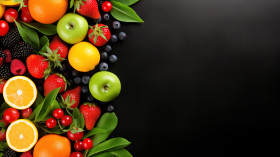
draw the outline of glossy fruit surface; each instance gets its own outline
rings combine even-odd
[[[61,109],[55,109],[53,112],[53,117],[57,119],[61,119],[64,115],[64,111]]]
[[[16,121],[15,121],[9,125],[6,135],[7,142],[10,148],[18,152],[25,152],[30,150],[36,143],[38,139],[38,131],[36,127],[31,121],[23,119],[21,119]]]
[[[21,17],[22,21],[28,23],[33,21],[33,19],[30,13],[28,6],[28,0],[25,0],[23,1],[25,6],[24,5],[21,9]]]
[[[83,148],[86,150],[88,150],[92,148],[93,147],[93,143],[91,139],[89,138],[85,138],[83,141]]]
[[[100,60],[100,55],[99,51],[95,46],[88,42],[81,42],[77,44],[76,44],[73,46],[71,48],[68,55],[68,59],[71,66],[78,71],[83,72],[87,72],[93,70]]]
[[[105,1],[102,5],[102,10],[105,12],[110,12],[112,8],[112,3],[108,1]]]
[[[83,157],[83,154],[80,152],[73,152],[70,157]]]
[[[5,100],[7,104],[14,108],[21,110],[28,108],[35,102],[37,95],[37,90],[36,86],[32,80],[24,76],[17,76],[10,78],[6,83],[4,87],[3,94]]]
[[[15,121],[19,118],[20,114],[18,110],[13,108],[9,108],[5,110],[3,115],[3,119],[8,122],[11,123]]]
[[[68,131],[67,133],[67,137],[72,141],[77,141],[81,140],[84,134],[83,132],[78,132],[73,134],[71,131]]]
[[[69,157],[71,153],[71,144],[69,140],[65,137],[58,135],[54,134],[50,134],[42,137],[36,144],[33,152],[33,156],[36,157]]]
[[[17,10],[13,9],[14,8],[9,8],[8,10],[7,8],[4,14],[4,17],[7,22],[11,23],[15,22],[13,21],[15,20],[18,18],[18,14]]]
[[[57,123],[56,119],[52,118],[49,118],[46,122],[46,127],[50,128],[54,128],[57,124]]]
[[[61,120],[61,124],[65,126],[67,126],[71,125],[72,121],[73,121],[71,116],[67,115],[66,115],[62,117]]]
[[[0,130],[0,141],[2,141],[6,140],[6,131],[2,133],[2,130]]]
[[[21,109],[21,114],[22,118],[26,118],[30,117],[31,113],[32,115],[32,110],[29,106],[29,108],[22,110]]]
[[[83,151],[84,150],[83,146],[83,142],[81,141],[77,141],[74,145],[74,149],[77,151]]]
[[[4,36],[8,33],[9,29],[9,26],[7,22],[3,20],[0,20],[0,36]]]
[[[57,21],[66,13],[68,6],[68,0],[29,0],[28,2],[28,6],[31,16],[37,21],[44,24],[49,24],[53,23]]]

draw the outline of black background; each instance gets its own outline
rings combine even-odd
[[[119,126],[112,136],[122,136],[133,142],[128,148],[135,157],[154,156],[271,156],[271,154],[279,155],[279,110],[280,38],[280,0],[274,0],[143,0],[133,7],[146,22],[142,24],[128,24],[123,27],[128,34],[128,39],[114,48],[119,57],[119,63],[110,70],[119,76],[122,82],[122,94],[114,103],[119,119]]]

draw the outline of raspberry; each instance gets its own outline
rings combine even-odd
[[[12,57],[11,53],[9,49],[5,49],[4,51],[3,49],[3,53],[6,55],[5,62],[6,63],[10,63],[12,61]]]
[[[19,157],[33,157],[31,153],[31,151],[27,151],[29,152],[25,152]]]
[[[11,66],[11,72],[15,75],[22,75],[26,72],[26,68],[24,64],[18,59],[14,59],[13,61],[12,59]]]

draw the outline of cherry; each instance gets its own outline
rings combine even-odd
[[[7,22],[3,20],[0,20],[0,36],[4,36],[8,33],[9,29],[9,26]]]
[[[30,107],[21,111],[21,114],[23,118],[27,118],[31,116],[30,115],[32,114],[32,109]]]
[[[87,138],[86,137],[83,141],[83,148],[87,150],[91,149],[93,147],[93,143],[91,139]]]
[[[0,119],[0,123],[1,122],[5,124],[5,127],[9,125],[9,124],[6,120],[2,119],[1,121]]]
[[[57,124],[57,123],[56,119],[52,118],[49,118],[46,122],[46,126],[49,128],[54,128]]]
[[[2,141],[6,139],[6,131],[2,133],[2,130],[0,130],[0,141]]]
[[[72,117],[68,115],[66,115],[62,117],[61,120],[61,124],[65,126],[67,126],[71,125],[72,121]]]
[[[77,141],[74,145],[75,150],[78,151],[83,151],[84,150],[83,146],[83,142],[81,141]]]
[[[58,108],[59,109],[55,109],[53,112],[53,117],[57,119],[59,119],[63,117],[64,115],[64,114],[63,110]]]
[[[112,3],[108,1],[105,1],[102,5],[102,10],[105,12],[110,12],[112,8]]]
[[[16,20],[18,18],[18,14],[17,10],[13,9],[14,8],[10,8],[6,10],[4,14],[5,20],[10,23],[13,23],[15,19]]]
[[[68,131],[67,134],[68,138],[72,141],[77,141],[81,140],[84,134],[83,132],[78,132],[73,134],[71,131]]]
[[[20,114],[19,111],[13,108],[9,108],[4,111],[3,119],[8,122],[11,123],[19,118]]]
[[[73,152],[70,157],[83,157],[83,154],[80,152]]]
[[[22,11],[21,16],[21,18],[23,22],[29,23],[33,21],[33,19],[30,13],[23,13]]]

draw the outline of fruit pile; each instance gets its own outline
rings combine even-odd
[[[111,134],[117,126],[118,120],[111,102],[120,94],[121,86],[119,78],[113,73],[108,71],[110,66],[117,62],[118,58],[115,54],[112,47],[117,43],[126,39],[128,35],[121,29],[122,22],[144,22],[130,6],[140,0],[0,0],[0,93],[4,96],[0,98],[2,103],[0,110],[0,157],[101,157],[109,156],[124,157],[133,157],[125,148],[131,143],[123,137],[109,138]]]

